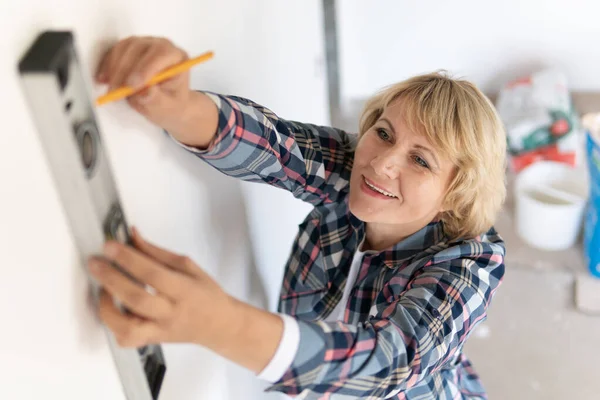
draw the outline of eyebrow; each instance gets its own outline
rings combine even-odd
[[[414,146],[419,149],[423,150],[429,153],[438,167],[439,169],[439,162],[434,151],[428,147],[418,144]],[[380,120],[386,122],[394,134],[395,135],[396,135],[396,131],[391,123],[387,118],[383,117],[384,118],[380,118]]]

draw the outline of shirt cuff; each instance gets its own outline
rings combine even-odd
[[[231,147],[233,140],[227,136],[235,125],[231,125],[234,120],[234,107],[226,97],[212,92],[204,91],[198,91],[207,96],[216,105],[218,112],[218,123],[217,130],[207,148],[202,149],[184,144],[171,135],[170,131],[164,130],[169,137],[180,146],[185,149],[200,156],[217,156],[224,148]]]
[[[300,339],[299,332],[299,327],[295,318],[285,314],[277,314],[282,318],[284,325],[283,334],[278,347],[273,357],[269,363],[257,377],[272,383],[277,382],[289,368],[295,358],[298,348]]]

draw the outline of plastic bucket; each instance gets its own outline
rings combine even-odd
[[[574,245],[582,228],[583,216],[587,201],[587,187],[586,182],[580,171],[566,164],[552,161],[539,161],[527,167],[517,175],[515,182],[515,216],[516,230],[521,239],[533,247],[544,250],[563,250]]]

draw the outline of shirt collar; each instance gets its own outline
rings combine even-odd
[[[438,221],[433,221],[418,231],[392,246],[391,248],[378,252],[367,251],[365,254],[376,257],[385,265],[390,268],[396,268],[401,266],[413,259],[416,255],[429,252],[434,253],[438,252],[447,240],[444,230],[442,220]],[[357,235],[357,244],[360,244],[365,238],[365,223],[352,214],[348,207],[348,213],[351,225]]]

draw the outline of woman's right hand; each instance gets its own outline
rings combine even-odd
[[[177,140],[190,145],[201,147],[208,144],[215,132],[217,119],[216,106],[204,95],[189,89],[189,70],[159,84],[145,87],[146,83],[156,74],[173,65],[188,59],[188,54],[167,39],[155,37],[137,37],[133,36],[119,41],[108,50],[101,60],[96,76],[97,83],[109,84],[108,90],[112,90],[125,85],[142,90],[127,98],[127,102],[137,111],[153,123],[169,131]]]

